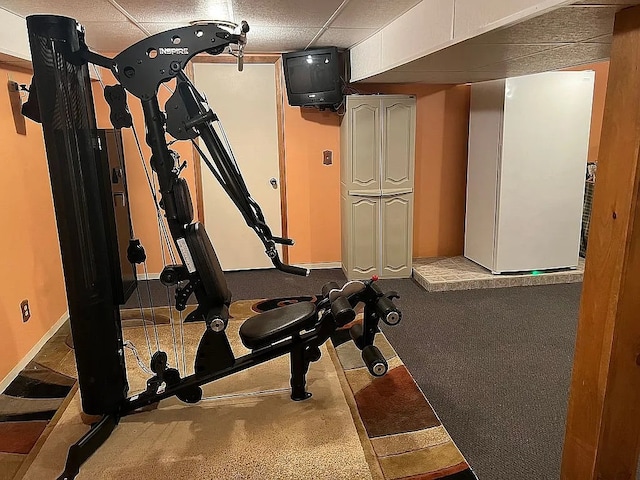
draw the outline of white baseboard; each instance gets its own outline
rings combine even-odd
[[[301,264],[296,265],[298,266],[312,270],[323,269],[334,269],[341,268],[341,262],[326,262],[324,263]]]
[[[140,280],[159,280],[160,278],[160,273],[151,273],[147,275],[139,273],[137,275],[137,279]]]
[[[295,265],[312,270],[325,269],[337,269],[342,268],[341,262],[325,262],[323,263],[301,264],[297,264]],[[137,280],[159,280],[160,276],[160,273],[149,273],[147,276],[143,273],[137,273]],[[272,266],[268,266],[260,269],[272,269]],[[249,270],[255,270],[253,269],[246,269]],[[234,270],[237,271],[242,271],[240,270]]]
[[[43,336],[25,356],[5,377],[0,383],[0,393],[4,392],[7,387],[18,375],[36,355],[44,345],[59,329],[69,318],[69,314],[67,310],[60,318]]]

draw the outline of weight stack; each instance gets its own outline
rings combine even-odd
[[[36,89],[45,142],[60,244],[83,410],[88,414],[97,415],[118,412],[128,390],[124,359],[119,309],[114,301],[107,234],[107,227],[97,167],[98,144],[93,100],[87,64],[79,59],[77,53],[84,42],[84,32],[74,19],[50,15],[27,16],[27,23],[34,74],[32,86]]]

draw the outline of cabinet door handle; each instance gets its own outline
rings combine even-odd
[[[405,188],[407,189],[398,189],[385,192],[383,189],[381,196],[382,197],[390,197],[399,196],[407,194],[413,193],[413,189],[409,188]]]

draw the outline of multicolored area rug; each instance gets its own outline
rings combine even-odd
[[[49,429],[55,424],[55,419],[68,403],[68,399],[75,391],[76,378],[60,373],[58,366],[69,361],[73,362],[73,354],[64,343],[70,328],[67,323],[49,341],[26,367],[0,395],[0,480],[9,480],[19,475],[21,468],[33,453],[37,452],[39,445]]]
[[[409,372],[383,334],[378,334],[375,343],[387,360],[390,369],[384,377],[376,378],[370,375],[361,358],[360,351],[351,340],[348,331],[342,330],[333,336],[332,341],[338,361],[344,372],[348,390],[345,394],[348,399],[351,393],[359,417],[373,450],[376,461],[386,480],[432,480],[436,479],[459,480],[477,480],[474,474]]]
[[[336,367],[343,372],[343,390],[351,407],[354,420],[359,428],[364,447],[370,446],[368,458],[373,473],[386,480],[477,480],[476,476],[453,441],[425,396],[383,333],[377,334],[375,343],[387,361],[390,370],[384,377],[376,378],[370,375],[361,357],[361,352],[351,340],[349,330],[345,328],[336,332],[331,339]],[[310,301],[311,297],[276,299],[258,302],[253,307],[254,311],[260,312],[298,301]],[[360,314],[355,323],[363,321]]]
[[[390,372],[383,378],[372,378],[361,360],[360,353],[345,330],[336,333],[323,350],[323,358],[311,367],[308,377],[309,390],[315,394],[308,402],[291,402],[288,397],[288,360],[286,356],[210,384],[205,389],[206,400],[195,406],[186,406],[173,399],[163,401],[157,410],[125,417],[110,439],[87,463],[81,478],[139,478],[140,467],[152,457],[157,467],[144,469],[147,478],[167,478],[166,473],[178,479],[186,467],[195,474],[211,473],[205,478],[285,478],[299,478],[298,473],[324,479],[370,478],[378,480],[476,480],[475,476],[404,365],[383,335],[378,335],[377,344],[389,362]],[[0,433],[0,447],[13,451],[0,455],[0,478],[54,478],[61,470],[69,443],[78,439],[86,428],[80,420],[78,396],[75,392],[75,368],[66,325],[43,349],[32,365],[16,381],[3,397],[20,398],[16,392],[29,392],[29,401],[19,408],[0,407],[6,426]],[[237,356],[246,353],[236,337],[239,324],[254,313],[308,298],[285,298],[257,301],[240,301],[232,304],[229,336]],[[140,310],[123,311],[124,337],[137,345],[142,362],[147,363]],[[146,376],[138,367],[131,351],[127,350],[128,375],[132,390],[143,387]],[[155,308],[155,319],[165,343],[171,343],[170,313],[168,307]],[[187,358],[192,357],[203,325],[186,324]],[[182,439],[173,447],[163,446],[169,427],[171,436]],[[237,469],[232,476],[220,476],[227,463]],[[33,378],[50,386],[45,388],[32,383]],[[144,446],[143,450],[127,447],[137,442]],[[149,309],[144,309],[147,323],[151,317]],[[252,445],[251,452],[245,451],[248,444]],[[311,427],[313,438],[307,435]]]

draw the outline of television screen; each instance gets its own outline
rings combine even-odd
[[[337,48],[333,47],[321,49],[296,52],[283,55],[286,86],[290,105],[297,106],[309,106],[313,105],[324,106],[333,106],[339,104],[342,100],[342,88],[340,74],[340,64]]]
[[[312,92],[328,91],[334,88],[334,81],[332,69],[327,67],[331,59],[331,54],[323,54],[319,55],[310,55],[299,57],[295,57],[288,60],[289,79],[292,93],[301,94]]]

